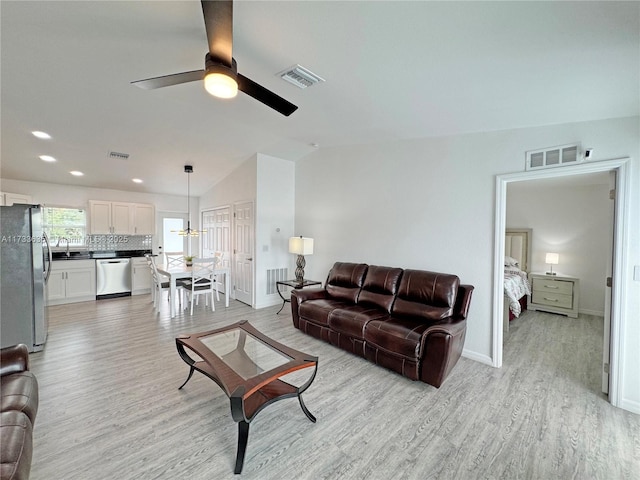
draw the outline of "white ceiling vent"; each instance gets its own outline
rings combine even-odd
[[[297,64],[276,75],[280,76],[284,80],[302,89],[309,87],[317,83],[326,81],[324,79],[305,68]]]
[[[544,149],[526,152],[526,170],[533,170],[559,167],[579,163],[583,161],[580,144],[572,144],[553,147],[549,147]]]
[[[108,157],[111,158],[124,160],[128,159],[130,155],[128,153],[124,153],[112,151],[111,150],[108,154]]]

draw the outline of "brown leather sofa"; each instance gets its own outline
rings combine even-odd
[[[472,285],[461,285],[458,276],[443,273],[350,263],[336,262],[330,271],[324,288],[293,290],[290,298],[294,326],[302,331],[399,373],[413,380],[420,380],[439,388],[460,357],[463,348],[466,330],[466,319],[473,289]]]
[[[37,381],[34,375],[29,370],[29,354],[26,346],[22,344],[0,349],[0,393],[1,397],[0,424],[0,480],[23,480],[29,478],[32,456],[32,433],[39,402]]]

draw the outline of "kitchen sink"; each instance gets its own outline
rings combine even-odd
[[[69,252],[69,256],[67,256],[67,253],[63,251],[58,251],[56,252],[52,252],[52,256],[53,260],[76,260],[91,259],[92,257],[90,252]]]

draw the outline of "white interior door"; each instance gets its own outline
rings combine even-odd
[[[611,308],[612,290],[610,280],[613,276],[614,240],[615,224],[615,193],[610,199],[610,217],[612,220],[610,224],[609,238],[609,242],[607,254],[610,261],[607,262],[607,278],[605,290],[604,323],[603,327],[604,331],[603,345],[602,376],[602,392],[608,394],[609,390],[610,351],[611,331]],[[610,191],[615,192],[616,188],[616,170],[610,172]]]
[[[217,209],[206,210],[202,212],[202,229],[205,233],[202,236],[202,257],[213,257],[218,251],[221,255],[222,266],[231,267],[231,243],[230,239],[231,227],[231,207],[222,207]],[[224,292],[224,281],[219,287],[221,292]],[[231,279],[231,284],[233,284],[233,279]]]
[[[234,240],[234,259],[233,278],[235,290],[235,298],[240,301],[249,305],[253,306],[253,280],[254,278],[253,259],[254,231],[253,202],[247,202],[234,205],[234,227],[235,231]]]

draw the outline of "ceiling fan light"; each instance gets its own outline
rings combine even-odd
[[[237,95],[238,87],[237,82],[232,78],[222,73],[209,73],[205,76],[204,81],[205,89],[212,95],[221,98],[232,98]]]

